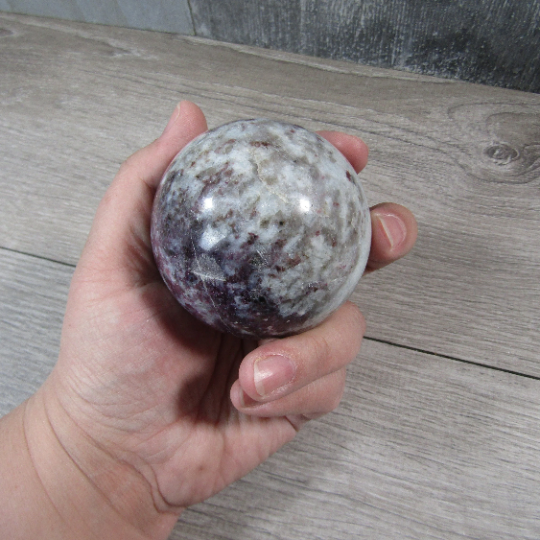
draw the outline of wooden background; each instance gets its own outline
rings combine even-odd
[[[391,68],[540,93],[540,0],[274,0],[113,0],[106,2],[91,0],[0,0],[0,10],[90,22],[164,31],[205,37],[217,40],[294,52],[320,57],[347,60],[366,65]]]
[[[190,35],[194,33],[188,0],[44,0],[0,0],[0,11],[11,12],[102,24],[156,30]]]
[[[178,99],[192,99],[204,109],[212,127],[237,118],[263,116],[290,121],[315,129],[337,129],[362,136],[371,148],[370,163],[361,177],[371,205],[389,199],[409,206],[419,218],[419,242],[411,255],[389,268],[364,278],[353,297],[366,314],[369,329],[360,355],[352,366],[343,403],[336,412],[308,426],[297,439],[240,482],[183,515],[171,538],[246,540],[450,539],[537,540],[540,536],[540,233],[540,95],[530,94],[188,37],[0,14],[0,415],[25,399],[39,386],[55,363],[68,285],[99,201],[123,159],[158,136]]]

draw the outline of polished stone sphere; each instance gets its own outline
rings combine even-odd
[[[369,209],[357,175],[343,155],[322,137],[298,126],[264,119],[231,122],[197,137],[177,155],[164,175],[155,198],[152,218],[151,237],[155,260],[165,282],[174,296],[188,312],[218,330],[239,336],[259,338],[295,334],[318,325],[343,303],[353,291],[364,271],[370,249],[371,229]]]

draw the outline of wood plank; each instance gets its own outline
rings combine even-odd
[[[0,416],[4,414],[33,394],[42,383],[56,362],[65,305],[73,268],[68,266],[0,249]]]
[[[365,342],[360,356],[352,367],[343,403],[336,412],[308,426],[298,438],[246,478],[207,502],[188,510],[181,519],[172,538],[304,539],[345,540],[351,539],[424,540],[484,539],[489,540],[536,540],[540,534],[539,446],[540,382],[475,366],[445,361],[429,355],[396,349],[385,344]]]
[[[177,33],[190,35],[194,33],[188,0],[154,0],[150,3],[134,0],[110,0],[106,2],[97,2],[89,0],[0,0],[0,11],[85,22]]]
[[[540,0],[516,3],[510,0],[471,0],[459,2],[413,2],[406,0],[372,3],[353,0],[312,0],[308,2],[283,2],[279,0],[189,0],[158,0],[150,4],[141,0],[115,0],[111,2],[95,2],[87,0],[0,0],[0,11],[96,23],[193,35],[224,41],[269,48],[334,59],[348,60],[362,64],[410,71],[540,93],[540,42],[536,30],[540,22]],[[190,4],[194,15],[195,28],[190,11]]]
[[[230,0],[217,2],[212,0],[190,0],[196,35],[224,41],[270,48],[328,58],[351,60],[362,64],[387,67],[540,93],[540,36],[537,31],[540,21],[540,1],[516,2],[509,0],[474,0],[455,2],[430,2],[403,0],[380,2],[361,2],[354,0],[318,0],[307,2],[283,2],[279,0]]]
[[[337,412],[309,425],[294,441],[251,474],[210,500],[185,511],[171,538],[242,540],[250,538],[294,540],[313,538],[328,540],[367,539],[443,539],[536,540],[540,535],[539,497],[540,381],[365,340],[361,354],[352,366],[343,402]],[[73,268],[0,249],[0,414],[4,413],[36,389],[52,367],[57,352],[63,309]]]
[[[362,177],[371,204],[390,199],[409,206],[418,216],[421,237],[413,254],[392,268],[364,280],[354,296],[367,315],[370,337],[540,377],[539,303],[540,237],[537,232],[540,209],[538,190],[540,155],[540,96],[267,51],[169,35],[3,15],[0,20],[4,33],[0,41],[0,246],[75,264],[99,200],[122,159],[158,135],[178,98],[194,99],[205,109],[212,126],[237,118],[264,116],[295,122],[310,128],[338,129],[362,136],[371,147],[371,161]]]

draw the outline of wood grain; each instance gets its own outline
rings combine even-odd
[[[313,537],[323,540],[370,539],[437,539],[536,540],[540,534],[539,495],[540,381],[410,351],[367,340],[357,361],[351,367],[343,403],[335,413],[309,425],[294,441],[251,474],[210,500],[185,511],[171,538],[211,539],[269,539],[296,540]],[[0,249],[0,415],[32,393],[47,376],[56,358],[65,301],[72,267]]]
[[[150,2],[145,2],[138,0],[116,0],[104,2],[97,2],[90,0],[0,0],[0,11],[85,22],[179,33],[192,36],[194,32],[188,0],[154,0]]]
[[[37,390],[52,368],[58,355],[61,328],[69,284],[73,270],[71,267],[22,254],[0,249],[0,416],[6,413],[31,395]]]
[[[540,39],[537,29],[540,22],[540,0],[517,2],[510,0],[469,0],[457,2],[427,2],[423,0],[387,0],[380,2],[349,0],[314,0],[308,1],[250,0],[160,0],[149,3],[142,0],[116,0],[112,2],[96,2],[88,0],[0,0],[0,11],[12,12],[88,22],[193,35],[224,41],[275,49],[334,59],[349,60],[362,64],[397,69],[540,93]]]
[[[466,539],[507,540],[511,538],[536,540],[540,533],[540,518],[538,512],[538,444],[539,382],[474,366],[470,366],[371,342],[365,342],[361,355],[351,369],[348,387],[341,408],[323,420],[312,424],[291,444],[246,478],[206,503],[186,511],[173,538],[299,539],[306,538],[330,539],[441,540]]]
[[[485,0],[453,2],[427,2],[423,0],[386,0],[381,2],[346,0],[329,0],[283,2],[279,0],[230,0],[218,2],[211,0],[190,0],[196,35],[224,41],[277,49],[334,59],[346,59],[363,64],[387,67],[540,93],[540,36],[537,31],[540,20],[540,1],[516,2],[509,0]]]
[[[0,240],[1,246],[75,265],[99,200],[123,159],[158,135],[179,98],[193,99],[203,107],[212,126],[238,118],[265,116],[290,121],[315,129],[338,129],[364,137],[371,149],[370,163],[362,176],[371,204],[390,199],[409,206],[418,217],[420,232],[418,245],[409,257],[385,271],[367,277],[354,296],[367,315],[369,337],[534,376],[540,376],[538,353],[540,245],[538,232],[540,163],[540,96],[533,95],[281,53],[162,34],[3,15],[0,20],[4,33],[0,41]]]

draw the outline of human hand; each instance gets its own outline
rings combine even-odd
[[[356,306],[349,301],[318,327],[296,336],[259,342],[223,335],[191,317],[173,298],[160,278],[151,253],[149,226],[154,192],[168,164],[183,146],[208,128],[202,111],[191,102],[180,103],[161,137],[126,160],[99,206],[92,229],[72,281],[64,323],[59,360],[51,376],[27,406],[29,445],[38,445],[40,430],[47,429],[67,457],[105,498],[116,513],[148,537],[166,538],[182,509],[207,498],[250,471],[292,438],[304,423],[336,408],[343,392],[347,365],[357,356],[364,331],[364,319]],[[407,254],[416,240],[416,223],[410,211],[398,205],[385,203],[372,209],[373,239],[368,271],[377,269]],[[367,146],[355,137],[335,132],[321,132],[359,171],[367,164]],[[38,427],[31,415],[45,419]]]

